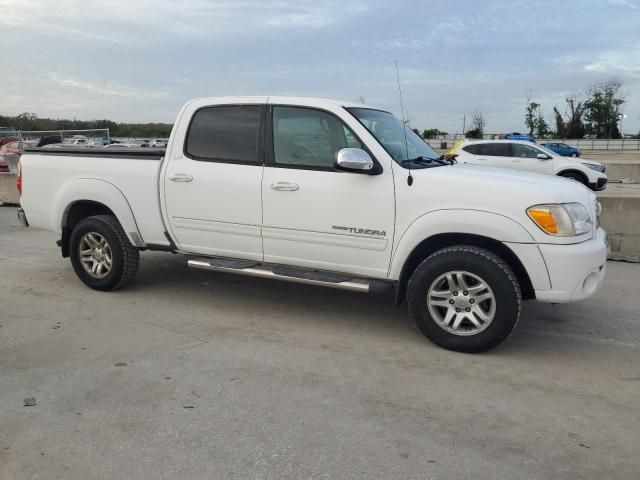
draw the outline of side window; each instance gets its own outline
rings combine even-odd
[[[509,143],[486,143],[484,144],[478,144],[478,155],[495,156],[511,156],[511,151]]]
[[[521,144],[515,143],[512,145],[513,151],[513,156],[521,158],[537,158],[537,156],[540,152],[535,148]]]
[[[478,152],[478,145],[470,145],[465,147],[461,150],[463,150],[468,153],[473,154],[477,154]]]
[[[255,105],[234,105],[232,106],[216,106],[203,108],[197,111],[192,118],[185,144],[185,152],[187,156],[196,160],[254,164],[261,164],[262,160],[258,156],[259,132],[261,112],[262,107]]]
[[[335,157],[338,151],[343,148],[362,148],[362,145],[341,120],[331,114],[318,110],[293,107],[273,107],[273,128],[274,160],[277,165],[288,165],[314,168],[334,168]]]

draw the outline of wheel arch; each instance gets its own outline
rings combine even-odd
[[[580,177],[585,185],[589,184],[590,181],[586,173],[583,172],[574,168],[568,168],[560,171],[555,174],[558,176],[565,177],[567,173],[572,173],[580,176]]]
[[[407,285],[412,274],[422,261],[437,251],[447,247],[459,245],[469,245],[487,249],[497,255],[508,264],[516,276],[521,288],[523,299],[535,298],[535,291],[530,277],[525,267],[516,254],[506,245],[502,242],[489,237],[477,234],[461,233],[440,233],[427,238],[414,247],[402,266],[396,292],[396,304],[401,304],[405,297]]]
[[[132,245],[139,247],[145,247],[144,243],[130,206],[122,192],[114,185],[107,181],[96,179],[77,179],[70,182],[61,189],[61,193],[58,197],[56,211],[61,212],[55,216],[60,219],[59,228],[60,238],[59,242],[63,257],[68,257],[70,235],[74,227],[82,220],[90,216],[104,214],[113,215],[119,222]]]

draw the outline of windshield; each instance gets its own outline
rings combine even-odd
[[[401,162],[420,157],[424,157],[428,159],[437,159],[441,156],[433,150],[423,139],[416,134],[391,113],[367,108],[349,108],[348,111],[353,114],[378,141],[394,160],[400,163]]]

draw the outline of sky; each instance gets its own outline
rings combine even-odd
[[[564,96],[614,76],[623,81],[627,100],[623,132],[636,134],[640,129],[640,0],[543,1],[449,0],[99,0],[0,0],[0,32],[3,60],[0,64],[0,114],[12,115],[27,111],[42,117],[87,119],[104,118],[122,122],[172,122],[181,105],[192,97],[271,94],[317,96],[354,101],[363,96],[367,103],[400,114],[395,64],[398,60],[406,114],[413,128],[438,128],[452,133],[461,132],[464,117],[479,109],[487,120],[486,132],[525,131],[524,116],[527,96],[541,104],[544,115],[551,123],[554,104],[564,111]]]

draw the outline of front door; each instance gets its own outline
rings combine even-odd
[[[273,106],[267,133],[267,158],[262,186],[263,208],[263,245],[265,262],[293,265],[381,278],[387,277],[392,246],[394,222],[394,185],[391,169],[387,168],[377,175],[343,172],[335,169],[334,164],[337,152],[344,147],[362,148],[363,144],[343,120],[333,113],[318,109],[289,106]]]
[[[207,105],[194,111],[188,129],[173,140],[164,179],[164,193],[168,223],[180,249],[192,253],[256,260],[262,261],[262,243],[260,233],[262,215],[261,184],[263,169],[263,129],[265,105]]]
[[[553,163],[552,159],[540,159],[536,157],[541,153],[547,154],[537,148],[521,143],[512,143],[512,159],[511,157],[512,168],[545,174],[553,174]]]

